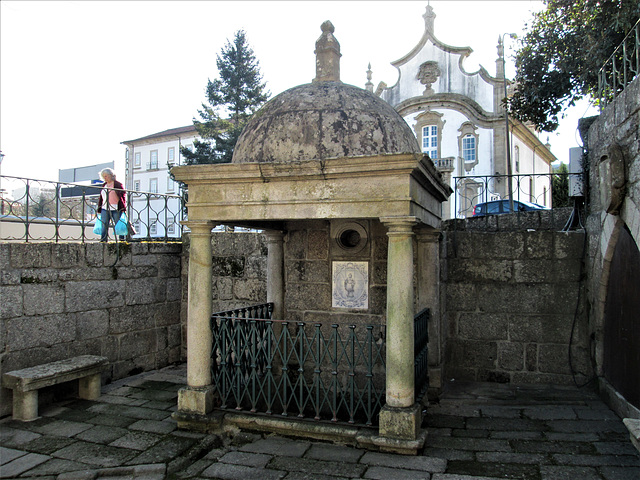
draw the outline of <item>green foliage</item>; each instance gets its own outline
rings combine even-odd
[[[558,168],[554,169],[552,177],[552,206],[555,208],[571,206],[569,195],[568,167],[565,163],[561,163]]]
[[[230,163],[234,147],[244,127],[253,113],[268,100],[269,94],[263,81],[258,62],[247,42],[245,31],[241,30],[236,33],[232,43],[228,41],[217,57],[218,79],[208,81],[206,91],[208,104],[202,104],[202,109],[198,111],[201,120],[194,119],[194,125],[204,141],[194,141],[194,151],[182,147],[181,152],[187,164]]]
[[[598,72],[640,17],[640,3],[636,0],[546,0],[546,10],[535,14],[532,24],[526,26],[526,33],[516,54],[516,76],[517,88],[508,105],[510,114],[523,122],[532,122],[539,130],[553,131],[557,128],[563,111],[585,96],[596,97],[598,86]]]

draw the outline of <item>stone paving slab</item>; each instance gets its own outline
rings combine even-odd
[[[0,478],[37,478],[41,480],[211,480],[215,479],[240,480],[345,480],[364,479],[401,480],[405,479],[450,480],[640,480],[640,456],[630,442],[628,432],[622,423],[593,393],[567,387],[529,386],[523,389],[508,385],[483,384],[466,386],[443,395],[438,405],[428,406],[423,425],[428,431],[426,447],[415,457],[376,452],[325,442],[292,439],[271,434],[234,431],[221,435],[179,430],[170,416],[176,405],[158,398],[172,398],[185,381],[186,370],[179,366],[133,376],[104,387],[105,395],[96,401],[69,400],[41,408],[42,417],[32,422],[17,422],[8,417],[0,419]]]
[[[420,472],[413,470],[405,470],[397,468],[392,468],[376,466],[367,469],[367,470],[363,478],[377,480],[430,480],[431,474],[427,472]]]
[[[206,478],[208,477],[223,480],[278,480],[283,478],[287,475],[286,471],[269,470],[260,468],[255,468],[229,464],[215,463],[201,473],[202,476]]]

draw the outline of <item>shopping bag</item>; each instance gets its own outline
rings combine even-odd
[[[100,216],[97,216],[94,225],[93,229],[93,233],[97,235],[102,235],[103,229],[104,229],[104,225]]]
[[[127,218],[125,213],[122,213],[118,221],[115,226],[115,231],[116,235],[123,236],[127,235],[128,233],[128,223]]]

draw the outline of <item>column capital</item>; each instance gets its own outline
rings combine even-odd
[[[275,243],[280,243],[284,241],[284,238],[285,232],[277,230],[268,230],[263,233],[268,244]]]
[[[380,220],[383,225],[387,227],[388,230],[387,235],[398,234],[413,234],[413,227],[419,223],[417,217],[413,216],[399,216],[397,217],[380,217]]]
[[[419,242],[431,243],[436,242],[440,239],[441,231],[436,229],[428,229],[419,229],[416,233],[416,237]]]
[[[180,222],[182,225],[188,227],[190,230],[192,235],[203,235],[210,234],[212,229],[217,225],[211,220],[188,220]]]

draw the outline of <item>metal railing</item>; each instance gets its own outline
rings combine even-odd
[[[92,233],[96,218],[100,186],[40,180],[20,177],[1,176],[3,185],[11,184],[14,194],[11,198],[3,194],[0,200],[0,241],[19,241],[24,242],[41,241],[64,242],[82,242],[100,240],[99,236]],[[180,241],[183,228],[180,222],[183,218],[184,202],[181,196],[126,190],[127,216],[136,229],[136,234],[128,238],[135,240],[162,241]]]
[[[242,410],[259,414],[288,416],[325,421],[365,425],[375,425],[385,398],[385,326],[327,325],[271,320],[272,303],[259,306],[212,314],[211,325],[213,334],[212,375],[214,391],[220,399],[219,409]]]
[[[616,49],[600,69],[598,73],[598,96],[601,110],[619,94],[640,74],[640,20],[638,20],[622,42]]]
[[[552,207],[571,206],[570,196],[570,182],[582,180],[582,174],[573,173],[543,173],[539,174],[517,174],[511,176],[512,196],[514,201],[534,203],[552,211]],[[508,175],[487,175],[485,176],[474,176],[454,177],[454,206],[457,218],[467,218],[473,216],[476,204],[499,200],[508,200]],[[515,214],[522,212],[514,206]]]

